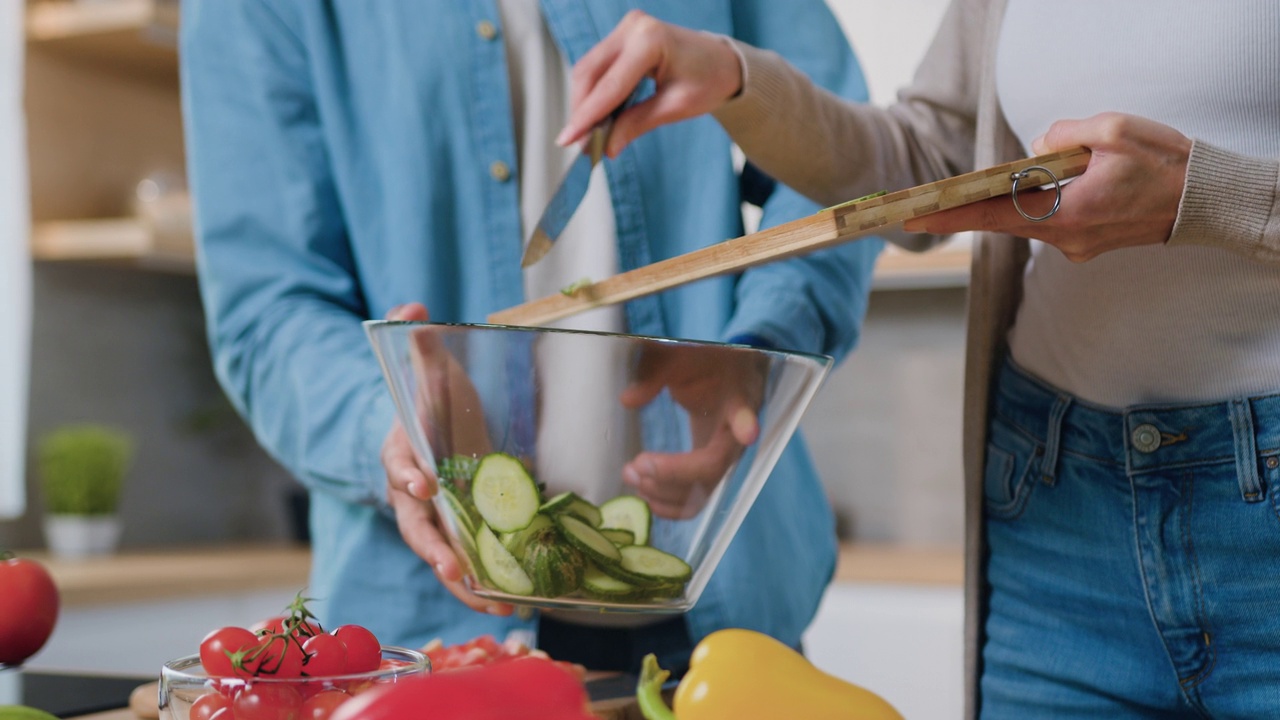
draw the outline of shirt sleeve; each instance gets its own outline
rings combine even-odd
[[[307,51],[294,26],[265,0],[184,0],[181,37],[181,75],[189,171],[194,201],[198,269],[216,375],[236,407],[249,423],[261,444],[309,488],[333,493],[348,501],[385,505],[385,480],[378,453],[393,418],[393,407],[360,322],[367,316],[309,78]]]
[[[1235,251],[1262,262],[1280,263],[1280,161],[1254,158],[1228,151],[1200,141],[1194,141],[1188,164],[1187,175],[1175,225],[1168,241],[1170,245],[1204,245]]]
[[[736,312],[723,336],[727,338],[750,337],[773,347],[832,355],[839,360],[854,347],[865,312],[874,264],[884,243],[878,238],[867,238],[824,251],[747,270],[736,285]],[[824,3],[810,0],[784,4],[764,0],[733,4],[733,34],[736,39],[753,46],[771,49],[794,64],[797,73],[838,97],[856,101],[867,100],[867,88],[857,62],[840,27]],[[763,205],[761,228],[767,228],[816,212],[822,207],[789,186],[778,184]]]

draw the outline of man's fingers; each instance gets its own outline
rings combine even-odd
[[[436,524],[438,520],[433,506],[402,494],[395,494],[390,500],[402,538],[413,551],[431,565],[438,579],[454,596],[473,610],[496,615],[509,615],[513,609],[510,605],[486,600],[470,592],[462,579],[462,566],[452,547]]]
[[[727,428],[720,428],[705,446],[683,453],[662,453],[646,452],[639,455],[623,469],[624,481],[654,505],[655,512],[664,517],[687,518],[697,514],[712,490],[741,451],[742,447],[736,442]]]
[[[381,458],[390,486],[419,500],[426,500],[434,496],[438,488],[435,476],[425,471],[417,464],[417,459],[402,429],[398,424],[384,443],[381,454]]]

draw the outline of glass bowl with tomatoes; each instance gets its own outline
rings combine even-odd
[[[326,632],[312,619],[299,598],[290,615],[250,628],[222,627],[206,635],[197,654],[171,660],[163,665],[159,687],[159,707],[161,720],[326,720],[337,708],[355,696],[376,687],[429,673],[432,665],[426,655],[412,649],[382,645],[373,632],[359,625],[345,625]]]

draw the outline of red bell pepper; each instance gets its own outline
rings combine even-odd
[[[588,710],[589,701],[584,687],[574,675],[550,660],[529,657],[404,680],[372,690],[340,706],[331,720],[597,720]]]

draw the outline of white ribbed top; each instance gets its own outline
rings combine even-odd
[[[1114,407],[1145,403],[1190,402],[1280,392],[1280,265],[1265,264],[1224,249],[1186,245],[1141,247],[1112,252],[1080,265],[1070,262],[1055,248],[1033,241],[1023,298],[1009,342],[1014,360],[1036,376],[1085,400]],[[1280,156],[1280,3],[1273,0],[1234,0],[1222,3],[1199,0],[1075,0],[1069,3],[1010,0],[1001,35],[997,68],[997,89],[1008,122],[1026,147],[1057,119],[1086,117],[1105,111],[1133,113],[1167,124],[1193,138],[1232,151],[1270,160]]]

